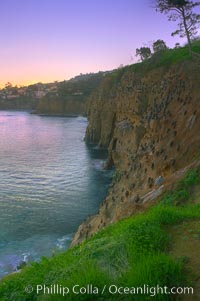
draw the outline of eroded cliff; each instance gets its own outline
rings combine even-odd
[[[81,115],[85,115],[86,113],[85,107],[85,103],[84,101],[80,101],[77,96],[71,96],[70,98],[66,100],[66,99],[58,97],[46,97],[41,99],[38,104],[35,111],[36,114],[53,115],[58,116],[67,115],[65,116]]]
[[[108,196],[103,202],[97,215],[89,218],[80,226],[72,242],[72,246],[80,242],[102,228],[125,217],[132,215],[136,212],[141,211],[163,192],[173,181],[183,173],[185,168],[199,158],[200,154],[200,76],[200,61],[198,57],[192,60],[187,60],[171,65],[165,65],[156,67],[145,65],[138,68],[134,65],[117,71],[107,76],[99,88],[92,96],[87,105],[89,124],[86,134],[86,142],[108,148],[109,152],[108,167],[114,165],[116,170]]]

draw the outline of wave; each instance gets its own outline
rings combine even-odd
[[[1,245],[2,249],[0,253],[0,278],[4,276],[17,271],[21,269],[24,265],[28,265],[32,261],[38,262],[41,258],[41,250],[43,255],[47,257],[51,256],[53,254],[57,254],[64,251],[68,249],[75,233],[71,233],[61,237],[56,237],[53,235],[37,235],[17,243],[14,241],[11,243],[5,243]]]
[[[74,234],[75,233],[70,233],[72,234],[69,234],[58,239],[56,245],[57,246],[59,250],[64,250],[68,248],[73,238]]]

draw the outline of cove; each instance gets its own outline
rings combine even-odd
[[[62,251],[68,248],[72,238],[80,223],[89,216],[97,212],[100,204],[107,194],[112,175],[112,171],[106,171],[102,168],[107,156],[106,152],[92,147],[87,147],[84,141],[84,137],[88,119],[81,117],[48,117],[33,115],[23,112],[0,111],[0,277],[13,272],[22,261],[38,260],[43,256],[49,256],[54,253]]]

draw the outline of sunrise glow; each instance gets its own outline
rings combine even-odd
[[[0,77],[0,86],[3,87],[8,81],[15,85],[27,85],[39,82],[48,82],[61,81],[82,73],[95,72],[117,68],[121,64],[126,65],[132,63],[131,56],[136,62],[135,53],[135,49],[145,44],[149,44],[154,40],[161,38],[166,41],[169,47],[173,47],[178,40],[170,36],[175,24],[168,22],[166,18],[155,12],[150,0],[136,1],[128,0],[124,1],[118,0],[114,2],[105,0],[97,2],[92,0],[82,1],[81,0],[71,1],[60,0],[56,1],[42,1],[37,0],[33,1],[17,1],[9,0],[1,3],[0,18],[1,16],[1,38],[0,61],[1,68]]]

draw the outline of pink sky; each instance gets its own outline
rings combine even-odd
[[[135,49],[158,39],[162,39],[166,41],[169,47],[174,47],[175,43],[181,40],[177,37],[171,37],[171,33],[176,27],[176,23],[167,21],[166,16],[156,12],[152,7],[152,0],[103,0],[99,1],[89,0],[81,1],[83,0],[28,0],[7,0],[0,3],[0,17],[1,21],[0,34],[1,38],[0,57],[0,86],[3,87],[8,80],[11,84],[25,85],[38,82],[48,82],[59,81],[70,78],[81,73],[95,72],[117,68],[121,64],[126,65],[132,63],[131,56],[135,56]]]

